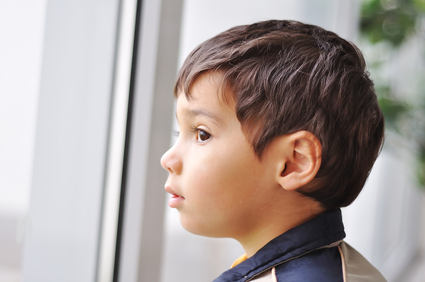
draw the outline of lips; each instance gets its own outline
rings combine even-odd
[[[185,199],[183,196],[179,195],[173,191],[173,190],[170,186],[166,186],[165,189],[170,195],[171,193],[171,197],[169,200],[168,205],[172,208],[176,208],[180,207]]]

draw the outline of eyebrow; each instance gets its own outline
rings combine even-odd
[[[187,115],[191,117],[204,116],[208,118],[213,122],[220,126],[224,125],[223,124],[223,120],[220,117],[213,113],[207,110],[201,109],[185,109],[184,111]],[[177,118],[177,114],[176,112],[176,116]]]

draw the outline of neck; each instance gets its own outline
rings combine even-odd
[[[241,237],[235,239],[239,241],[243,247],[248,258],[252,256],[261,248],[273,239],[291,229],[312,219],[326,210],[319,203],[308,197],[306,197],[297,192],[294,191],[285,193],[289,194],[284,197],[275,197],[280,200],[274,200],[268,208],[261,213],[265,216],[258,215],[260,216],[254,220],[259,223],[257,224]]]

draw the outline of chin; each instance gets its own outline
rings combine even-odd
[[[226,237],[228,237],[223,234],[219,234],[221,233],[219,228],[216,228],[212,225],[205,221],[200,222],[196,220],[190,219],[187,218],[181,215],[180,216],[180,222],[183,228],[187,231],[193,234],[202,236],[207,237],[221,238]]]

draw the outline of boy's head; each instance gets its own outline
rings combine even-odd
[[[352,44],[334,34],[319,27],[292,21],[284,21],[272,20],[244,26],[234,27],[202,43],[188,56],[179,73],[175,88],[175,97],[180,98],[183,94],[186,101],[191,101],[194,85],[209,75],[209,79],[218,86],[215,93],[220,96],[221,105],[232,105],[243,132],[260,162],[271,144],[279,137],[299,132],[311,133],[320,141],[321,151],[318,171],[310,182],[297,189],[297,191],[320,202],[326,209],[347,206],[357,197],[363,186],[382,145],[384,133],[384,122],[371,81],[365,69],[365,62],[359,50]],[[198,138],[203,138],[204,132],[197,130]]]

